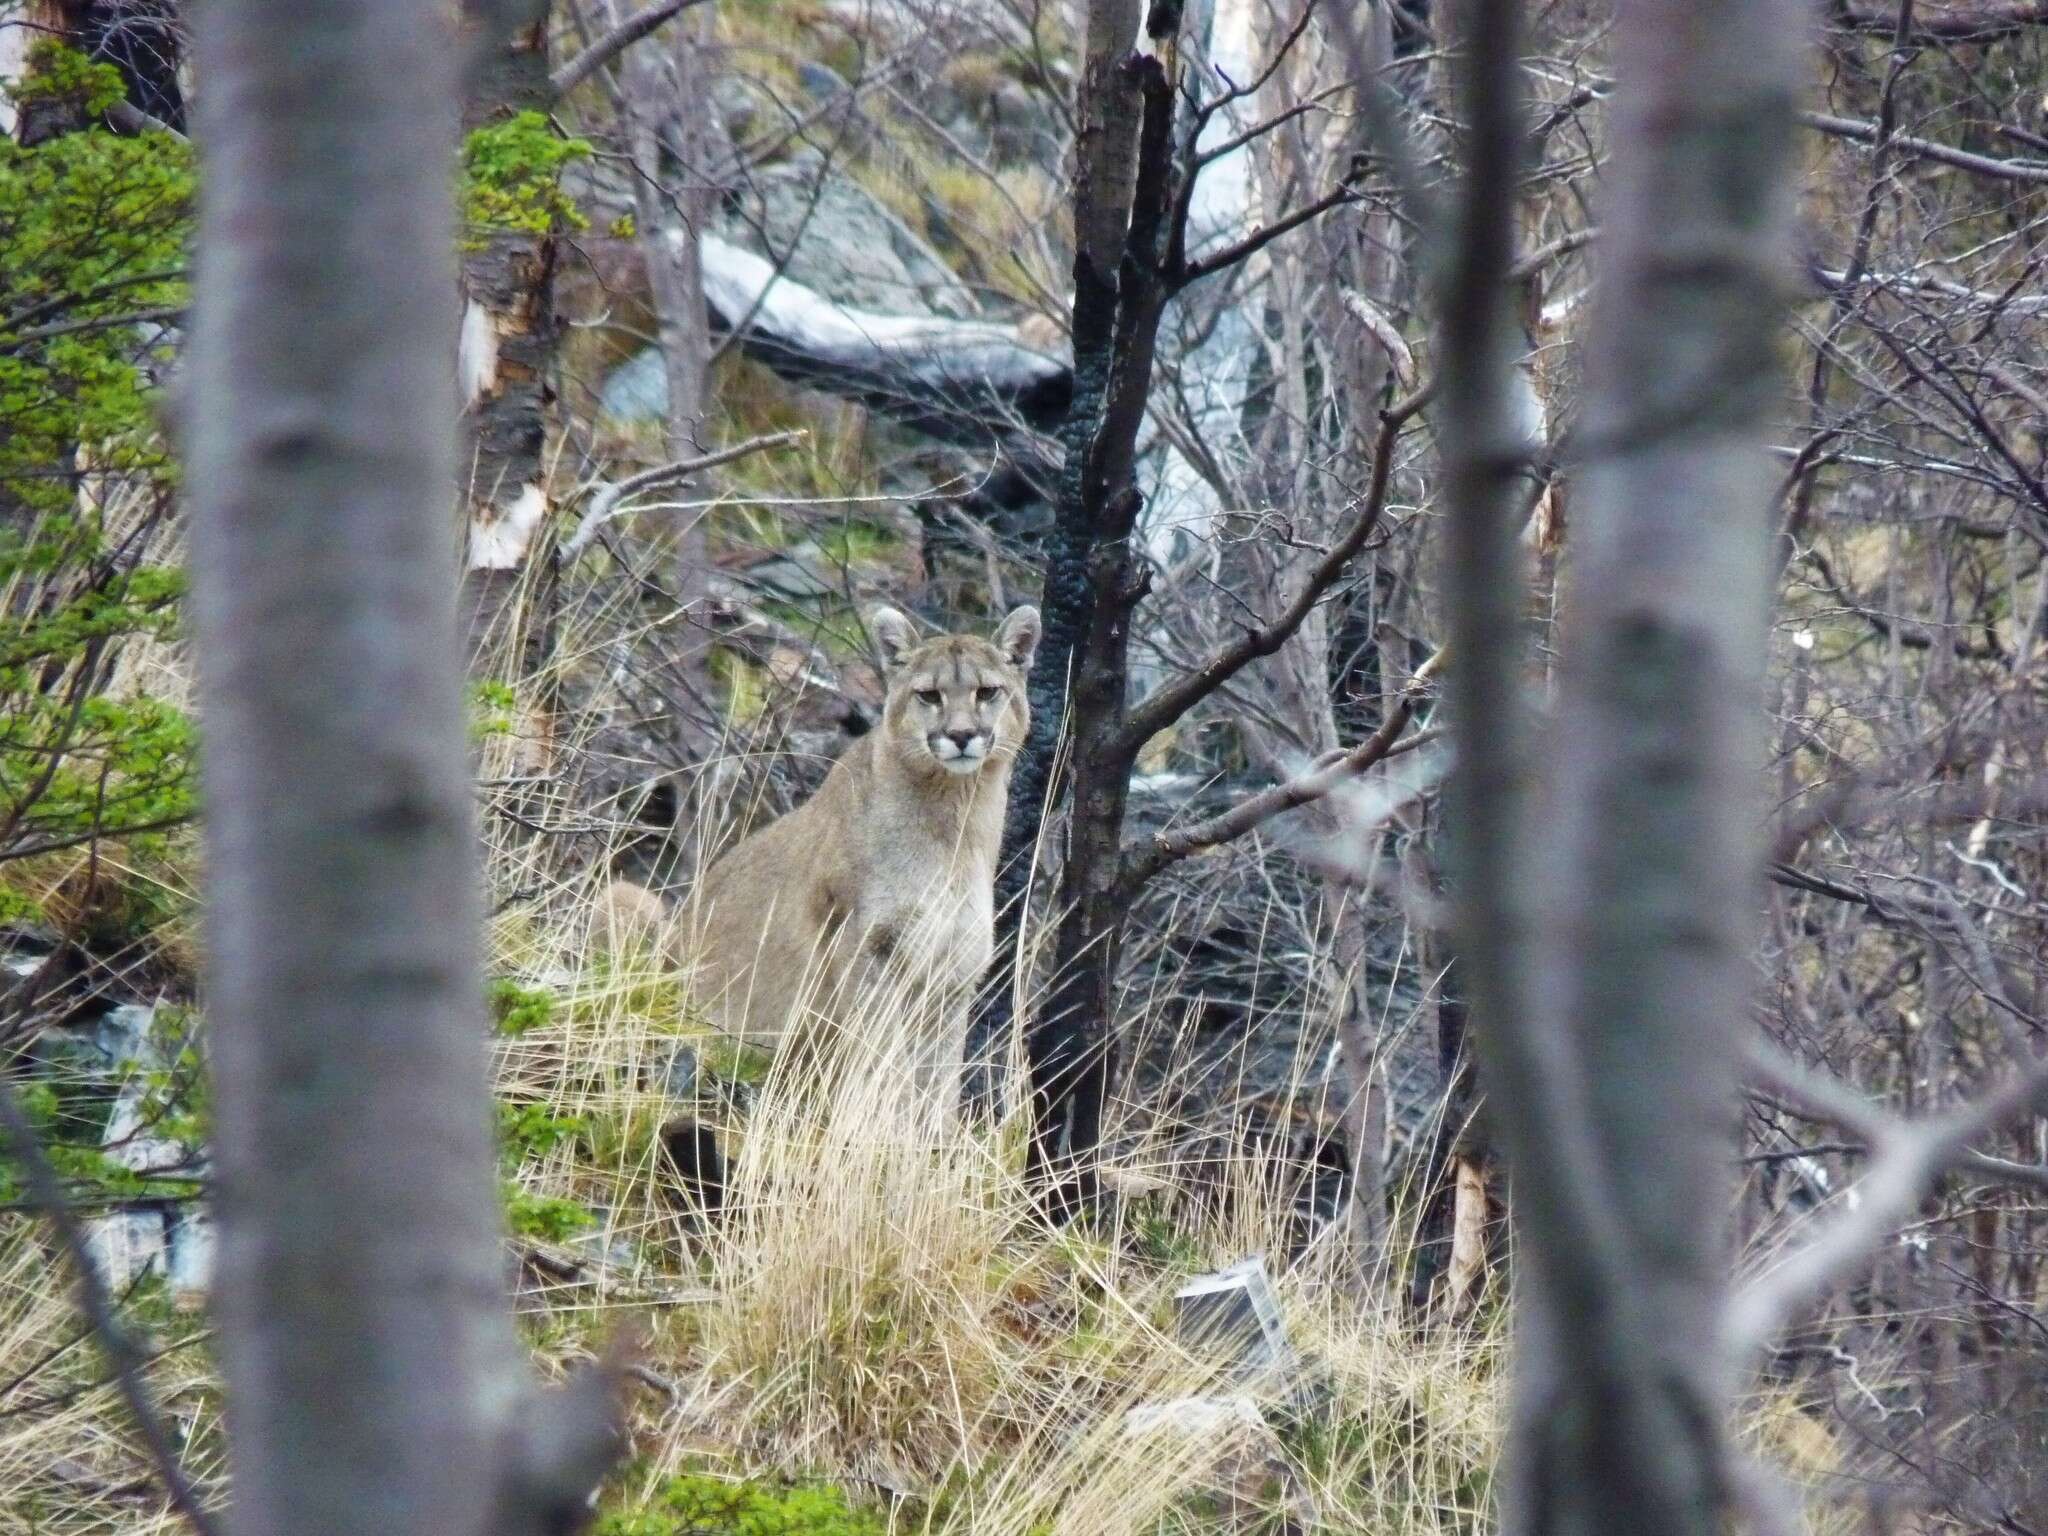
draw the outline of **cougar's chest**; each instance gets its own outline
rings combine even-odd
[[[873,848],[864,918],[871,931],[884,935],[886,946],[903,957],[920,956],[938,968],[977,972],[986,965],[992,951],[993,883],[990,861],[980,850],[949,840],[914,836],[894,839]]]

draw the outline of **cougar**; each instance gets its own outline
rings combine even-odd
[[[967,1005],[993,950],[993,885],[1012,765],[1028,726],[1026,679],[1041,631],[1038,609],[1024,605],[1009,613],[992,639],[953,633],[921,641],[903,613],[883,606],[868,621],[882,651],[886,692],[880,723],[849,746],[808,801],[739,842],[714,862],[664,936],[664,948],[695,971],[695,994],[725,1032],[760,1048],[823,1044],[863,1008],[881,1005],[892,1028],[914,1013],[925,1066],[957,1070]],[[604,917],[615,933],[653,922],[644,891],[615,885]]]

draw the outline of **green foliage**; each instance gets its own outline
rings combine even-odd
[[[561,172],[568,163],[591,155],[592,147],[586,139],[561,137],[543,112],[527,111],[472,131],[464,144],[464,212],[472,236],[505,232],[544,234],[585,229],[588,222],[561,186]]]
[[[505,1187],[506,1224],[514,1234],[551,1242],[563,1242],[595,1224],[595,1219],[588,1209],[572,1200],[535,1194],[508,1182]]]
[[[212,1121],[211,1082],[198,1047],[197,1018],[185,1010],[164,1002],[157,1005],[152,1022],[152,1036],[166,1065],[134,1069],[146,1089],[140,1113],[157,1135],[178,1141],[196,1150],[210,1136]]]
[[[115,65],[90,60],[83,52],[46,38],[33,45],[28,52],[23,78],[10,89],[9,95],[18,107],[32,107],[40,103],[61,102],[88,116],[99,116],[119,102],[125,93],[120,73]]]
[[[829,1485],[777,1488],[746,1482],[737,1483],[702,1474],[683,1474],[666,1483],[652,1507],[637,1511],[607,1514],[595,1525],[596,1536],[883,1536],[887,1524],[873,1513],[854,1507],[839,1489]]]
[[[473,743],[508,734],[512,731],[517,711],[517,697],[515,689],[509,684],[495,679],[472,679],[469,683],[469,730]]]
[[[101,1145],[117,1088],[107,1084],[30,1078],[17,1088],[35,1135],[70,1197],[78,1202],[194,1199],[202,1189],[196,1178],[130,1168],[109,1154]],[[140,1078],[145,1086],[139,1114],[152,1136],[174,1140],[195,1151],[203,1139],[210,1115],[204,1077],[188,1014],[164,1006],[153,1022],[152,1031],[169,1065],[130,1068],[130,1079]],[[0,1203],[24,1199],[19,1164],[0,1157]]]
[[[543,1103],[528,1101],[514,1102],[500,1101],[497,1106],[501,1149],[513,1164],[542,1156],[564,1141],[582,1134],[587,1127],[582,1117],[557,1115]]]
[[[167,476],[168,459],[150,427],[149,390],[141,364],[154,360],[141,326],[167,320],[188,301],[184,270],[194,208],[195,181],[191,149],[166,133],[125,137],[95,128],[56,136],[30,149],[0,139],[0,505],[61,514],[72,506],[81,448],[89,455],[91,473],[103,481]],[[38,66],[14,95],[18,103],[48,92],[76,92],[103,106],[120,95],[119,73],[66,48],[38,49]]]
[[[559,1115],[538,1101],[499,1101],[497,1107],[501,1165],[507,1170],[502,1189],[508,1227],[514,1234],[560,1243],[595,1224],[591,1212],[576,1201],[537,1194],[522,1187],[511,1174],[522,1164],[545,1156],[558,1146],[583,1134],[587,1126],[580,1117]]]
[[[525,987],[509,978],[501,977],[492,980],[487,987],[487,1001],[495,1029],[502,1037],[513,1038],[548,1024],[554,1017],[556,1001],[553,994],[543,989]]]
[[[181,574],[143,563],[174,475],[154,423],[149,370],[168,350],[161,327],[178,319],[188,296],[184,272],[195,200],[190,147],[164,133],[125,137],[90,126],[27,147],[0,139],[0,599],[0,838],[13,852],[179,821],[193,811],[193,728],[182,712],[155,698],[105,694],[115,648],[127,638],[169,634],[183,587]],[[65,47],[40,45],[13,99],[24,105],[64,101],[86,122],[121,97],[119,72]]]

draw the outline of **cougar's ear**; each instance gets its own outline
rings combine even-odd
[[[869,614],[868,624],[882,652],[885,670],[894,671],[917,645],[917,634],[911,622],[900,610],[888,605],[880,605]]]
[[[1010,663],[1020,671],[1028,674],[1041,637],[1042,627],[1040,612],[1036,606],[1024,605],[1013,610],[1005,619],[997,631],[995,642]]]

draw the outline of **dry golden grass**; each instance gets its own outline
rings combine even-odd
[[[643,943],[607,953],[589,918],[605,860],[495,925],[496,968],[554,996],[553,1017],[500,1046],[501,1092],[579,1128],[516,1171],[528,1194],[573,1202],[595,1213],[597,1227],[548,1253],[610,1255],[530,1298],[532,1334],[545,1357],[567,1363],[633,1318],[643,1330],[651,1388],[637,1405],[632,1465],[611,1494],[615,1508],[638,1508],[681,1471],[835,1484],[888,1509],[905,1528],[1007,1533],[1243,1529],[1289,1519],[1309,1530],[1470,1531],[1486,1527],[1485,1484],[1496,1434],[1503,1327],[1494,1311],[1474,1325],[1417,1324],[1357,1272],[1334,1229],[1287,1265],[1292,1216],[1274,1195],[1288,1183],[1248,1148],[1220,1180],[1237,1198],[1203,1203],[1138,1197],[1100,1229],[1056,1231],[1039,1220],[1022,1176],[1023,1123],[969,1128],[919,1081],[918,1043],[893,1009],[854,1022],[827,1072],[791,1061],[744,1062],[693,1016],[686,977],[664,971]],[[1292,1337],[1308,1367],[1301,1380],[1236,1381],[1225,1362],[1173,1336],[1170,1296],[1189,1275],[1262,1249],[1273,1256]],[[742,1087],[706,1094],[731,1154],[723,1217],[694,1223],[667,1198],[656,1133],[673,1106],[649,1082],[679,1043]],[[1172,1148],[1127,1104],[1120,1107],[1120,1161],[1152,1182],[1175,1183]],[[1215,1402],[1224,1422],[1200,1432],[1131,1423],[1134,1412],[1193,1399]]]
[[[1465,1324],[1415,1319],[1357,1267],[1335,1227],[1303,1248],[1274,1152],[1246,1145],[1211,1183],[1229,1198],[1177,1199],[1188,1174],[1141,1104],[1116,1107],[1118,1163],[1133,1176],[1121,1212],[1091,1230],[1054,1230],[1039,1219],[1022,1176],[1024,1124],[968,1127],[921,1084],[901,1011],[879,1008],[846,1031],[832,1070],[753,1057],[717,1039],[692,1004],[688,975],[660,962],[643,938],[606,932],[595,901],[632,826],[566,798],[587,740],[539,742],[544,717],[522,698],[478,742],[490,892],[489,965],[511,1025],[495,1042],[496,1091],[512,1127],[505,1178],[526,1261],[518,1308],[542,1372],[560,1372],[629,1326],[645,1340],[629,1458],[605,1494],[614,1515],[653,1508],[676,1474],[833,1484],[895,1529],[1000,1536],[1099,1536],[1193,1530],[1471,1532],[1490,1529],[1487,1486],[1501,1423],[1505,1314],[1496,1304]],[[17,1216],[0,1228],[0,1531],[153,1533],[174,1524],[142,1480],[148,1469],[37,1229]],[[1188,1275],[1264,1250],[1304,1369],[1292,1379],[1238,1380],[1227,1361],[1174,1336],[1170,1297]],[[146,1294],[128,1308],[166,1353],[151,1368],[204,1484],[221,1486],[218,1404],[197,1320]],[[730,1160],[723,1216],[707,1222],[676,1206],[660,1133],[679,1108],[662,1079],[679,1047],[700,1064],[695,1110],[719,1128]],[[559,654],[588,675],[636,611],[588,606],[565,615]],[[1811,1427],[1768,1403],[1754,1417],[1759,1440],[1812,1463]],[[1165,995],[1141,1001],[1140,1031],[1174,1027]]]

